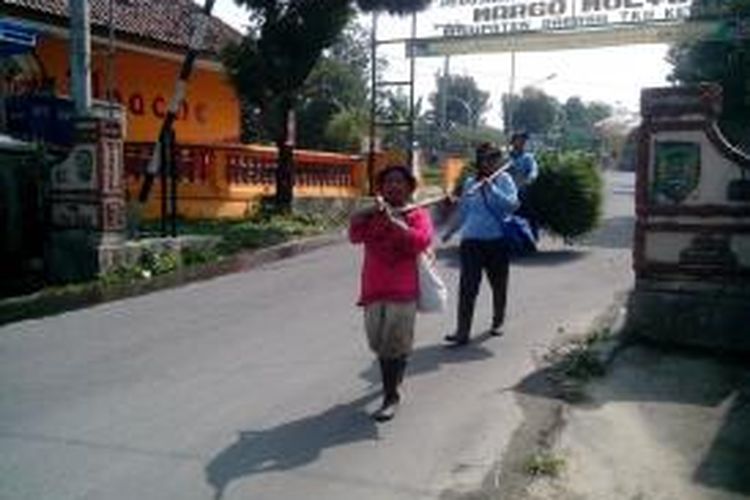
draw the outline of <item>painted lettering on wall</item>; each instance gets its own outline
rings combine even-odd
[[[112,94],[112,99],[116,102],[125,106],[130,114],[134,116],[151,116],[162,119],[166,116],[168,102],[168,98],[160,93],[152,97],[147,97],[139,92],[135,92],[127,96],[127,100],[124,99],[122,94],[119,89],[113,89]],[[207,114],[206,105],[203,103],[197,103],[191,114],[191,106],[188,100],[184,99],[181,103],[180,107],[176,116],[177,120],[193,120],[204,125],[207,121]],[[109,97],[107,92],[102,90],[101,81],[98,72],[92,73],[92,93],[95,99],[105,99]]]

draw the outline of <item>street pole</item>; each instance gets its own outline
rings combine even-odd
[[[515,90],[516,68],[516,51],[513,47],[510,54],[511,58],[510,78],[509,87],[508,110],[508,117],[506,134],[509,138],[514,128],[513,124],[514,114],[514,94]]]
[[[413,52],[410,58],[410,70],[409,118],[408,141],[409,139],[408,158],[409,166],[413,173],[417,176],[415,158],[415,140],[416,136],[415,125],[416,116],[415,111],[415,84],[416,62],[416,58]],[[416,39],[417,31],[417,12],[412,13],[411,34],[412,48]]]
[[[139,201],[144,204],[148,199],[154,179],[160,168],[159,161],[160,156],[159,148],[164,146],[160,141],[172,127],[176,119],[179,108],[186,95],[187,83],[192,73],[195,62],[199,54],[211,20],[211,12],[216,0],[205,0],[205,4],[199,15],[195,17],[195,23],[187,52],[183,61],[173,94],[167,107],[167,112],[153,148],[151,159],[146,169],[145,176],[139,195]],[[76,0],[82,2],[85,0]]]
[[[367,173],[368,191],[370,195],[374,194],[375,153],[376,129],[377,101],[377,36],[378,16],[376,12],[373,12],[372,17],[370,62],[371,66],[371,105],[367,168]]]
[[[447,108],[449,85],[448,81],[450,72],[450,56],[446,54],[444,61],[443,76],[441,80],[441,90],[440,115],[441,147],[442,153],[445,154],[447,147],[448,123]]]
[[[77,116],[81,117],[90,115],[92,97],[91,92],[90,69],[91,62],[90,43],[90,15],[89,2],[85,0],[69,0],[71,31],[70,45],[71,59],[71,91]]]

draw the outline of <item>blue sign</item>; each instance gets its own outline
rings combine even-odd
[[[36,45],[37,32],[32,29],[21,24],[12,22],[5,19],[0,19],[0,57],[6,57],[31,51]]]
[[[8,133],[13,137],[31,142],[42,142],[53,145],[62,146],[69,146],[73,144],[74,138],[74,128],[72,122],[75,112],[73,102],[68,99],[64,99],[49,95],[29,94],[20,96],[13,96],[5,98]]]

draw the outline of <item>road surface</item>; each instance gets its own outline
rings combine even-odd
[[[0,500],[136,499],[387,500],[444,498],[477,487],[502,457],[503,448],[522,417],[510,389],[531,370],[560,331],[579,331],[612,302],[614,295],[631,287],[630,252],[633,193],[632,174],[608,175],[606,225],[583,246],[567,247],[553,240],[542,254],[512,265],[506,334],[499,339],[477,334],[470,346],[462,350],[444,349],[440,339],[453,328],[454,312],[419,317],[416,348],[408,370],[403,404],[394,422],[377,425],[367,416],[379,403],[379,376],[364,338],[361,313],[355,306],[361,249],[343,243],[251,271],[56,316],[2,326],[0,336]],[[440,250],[440,267],[454,294],[458,277],[453,245]],[[475,329],[489,326],[489,296],[486,283],[479,298]]]

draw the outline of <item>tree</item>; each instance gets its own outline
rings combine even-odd
[[[331,47],[354,15],[356,3],[365,10],[383,10],[394,13],[404,13],[424,8],[430,0],[323,0],[235,0],[239,4],[250,9],[250,25],[247,34],[239,44],[230,45],[225,51],[224,58],[228,73],[241,97],[259,109],[266,129],[273,137],[279,152],[276,173],[276,207],[283,211],[291,210],[294,180],[293,147],[289,133],[292,116],[304,84],[326,48]]]
[[[513,95],[512,100],[508,94],[502,95],[502,104],[504,127],[505,131],[518,130],[524,130],[531,134],[544,135],[551,131],[558,122],[561,111],[559,102],[553,97],[548,95],[542,90],[532,87],[525,87],[520,96]],[[509,118],[512,114],[512,123],[509,123]]]
[[[368,109],[368,91],[370,56],[370,32],[359,25],[352,22],[333,46],[326,50],[308,78],[301,93],[300,103],[297,112],[298,146],[306,148],[352,151],[352,138],[350,134],[359,133],[366,134],[366,127],[359,126],[360,118]],[[350,131],[343,136],[339,133],[329,133],[329,124],[338,117],[335,129],[345,122],[357,125],[357,129]],[[344,138],[344,142],[339,142],[339,138]]]
[[[336,144],[336,149],[345,151],[351,153],[356,153],[360,151],[361,145],[361,140],[366,134],[368,130],[370,121],[368,112],[361,108],[349,108],[341,111],[334,115],[326,125],[325,132],[325,137],[329,143]]]
[[[436,118],[446,131],[457,124],[475,128],[480,124],[482,117],[489,108],[489,93],[479,89],[473,77],[458,75],[436,75],[436,86],[438,90],[429,96],[429,101],[436,114]],[[443,104],[445,98],[445,117],[442,116]]]
[[[595,129],[595,124],[611,115],[612,110],[609,105],[602,103],[584,103],[579,97],[575,96],[568,99],[562,107],[562,117],[560,126],[561,134],[559,145],[563,150],[596,150],[599,142],[599,137]]]
[[[682,84],[693,84],[703,82],[718,82],[723,88],[723,109],[720,121],[722,128],[733,141],[750,147],[748,116],[750,116],[750,39],[741,35],[742,31],[747,29],[746,17],[750,16],[750,0],[728,0],[721,4],[721,10],[712,13],[722,20],[720,31],[710,39],[678,44],[671,48],[667,59],[673,66],[669,80]],[[716,1],[696,0],[693,9],[695,18],[705,16],[707,8],[715,7]]]

